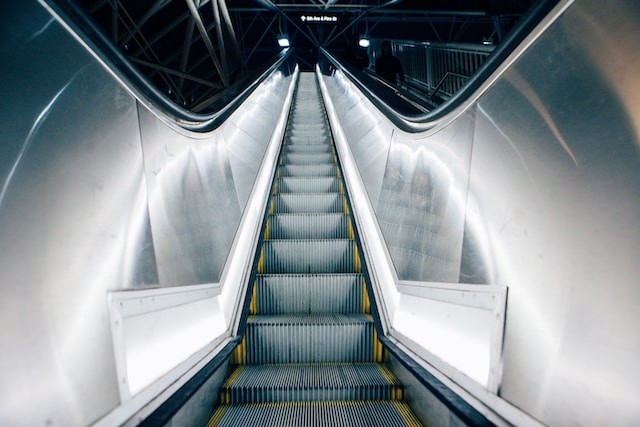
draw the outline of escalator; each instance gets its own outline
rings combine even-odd
[[[387,356],[377,337],[348,203],[315,74],[301,73],[268,207],[268,215],[251,298],[250,311],[242,341],[234,352],[230,374],[221,388],[218,405],[207,426],[328,425],[413,426],[421,425],[403,398],[403,386],[384,362]]]

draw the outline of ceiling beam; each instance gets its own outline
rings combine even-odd
[[[210,57],[225,87],[229,86],[229,79],[225,72],[219,59],[217,56],[211,40],[195,3],[194,0],[185,0],[190,12],[194,19],[199,32],[203,41],[204,42]]]

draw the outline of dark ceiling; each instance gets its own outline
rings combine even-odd
[[[478,44],[485,40],[498,44],[528,10],[535,0],[225,0],[75,0],[108,36],[157,86],[178,103],[193,111],[204,108],[249,71],[263,68],[280,50],[277,41],[278,34],[287,33],[302,67],[312,67],[318,47],[323,47],[339,55],[349,44],[353,44],[361,34],[384,39]]]

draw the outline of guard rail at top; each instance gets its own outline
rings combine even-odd
[[[498,71],[500,67],[521,45],[534,29],[549,13],[557,4],[559,0],[544,0],[536,3],[509,34],[480,67],[475,74],[471,76],[465,85],[437,108],[425,113],[412,113],[410,109],[398,107],[398,102],[390,101],[391,97],[387,94],[382,93],[367,79],[358,78],[356,74],[338,61],[335,57],[322,48],[321,52],[334,67],[344,73],[390,121],[400,129],[409,132],[421,132],[429,129],[444,121],[450,113],[462,110],[480,96],[488,87],[494,74]]]
[[[80,7],[72,0],[40,0],[64,23],[75,36],[79,38],[102,63],[144,104],[152,110],[177,126],[191,131],[204,132],[213,130],[226,120],[251,93],[275,70],[282,67],[286,70],[286,74],[292,73],[295,66],[295,59],[291,49],[282,50],[266,68],[248,74],[211,105],[208,112],[198,113],[187,110],[171,100],[151,82],[135,66],[92,21]]]

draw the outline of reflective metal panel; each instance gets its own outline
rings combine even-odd
[[[286,95],[292,76],[285,77],[282,72],[276,72],[262,85],[253,94],[221,127],[222,136],[229,150],[229,158],[234,182],[240,205],[244,209],[254,184],[259,169],[262,163],[269,140],[273,134],[277,119],[282,110]]]
[[[326,84],[336,111],[345,124],[343,128],[364,183],[371,203],[375,206],[378,201],[392,133],[392,127],[387,121],[382,119],[381,113],[372,108],[362,95],[352,88],[349,82],[340,72],[336,72],[333,79],[325,79]]]
[[[472,111],[465,113],[451,125],[433,134],[410,135],[394,129],[348,82],[341,73],[336,72],[333,78],[326,80],[328,89],[362,177],[376,212],[400,279],[458,283],[459,278],[465,217],[466,191],[474,120]]]
[[[431,135],[409,135],[396,130],[390,149],[379,201],[375,211],[400,279],[411,280],[458,283],[465,215],[471,140],[474,122],[472,112],[467,112],[450,125]]]
[[[161,285],[166,286],[218,282],[247,201],[283,103],[290,80],[277,73],[271,77],[216,131],[207,135],[179,132],[146,110],[140,108],[140,119],[149,195],[150,214]]]
[[[509,284],[502,397],[549,425],[636,425],[640,419],[640,370],[636,367],[640,354],[640,341],[637,326],[640,322],[640,262],[640,190],[640,107],[638,70],[640,66],[640,4],[632,1],[617,2],[615,9],[601,1],[576,1],[479,104],[471,173],[472,212],[482,225],[490,252],[489,275],[492,282]]]
[[[3,3],[2,8],[2,64],[0,71],[3,95],[0,101],[0,148],[0,334],[2,341],[0,348],[0,419],[4,425],[18,426],[49,425],[87,425],[119,404],[105,296],[108,290],[138,287],[156,283],[157,278],[150,234],[135,101],[35,2]]]
[[[552,425],[636,425],[640,419],[640,371],[636,367],[640,354],[640,341],[636,326],[640,323],[640,264],[637,260],[640,250],[640,78],[640,3],[628,0],[611,5],[594,0],[579,0],[558,6],[565,11],[479,99],[447,127],[437,132],[406,136],[394,131],[388,153],[381,192],[374,206],[401,279],[412,273],[428,281],[439,271],[437,261],[424,270],[404,267],[398,260],[413,259],[421,250],[425,257],[440,258],[442,247],[435,243],[423,248],[426,232],[444,232],[442,225],[453,225],[455,249],[445,253],[457,255],[463,276],[440,280],[508,285],[509,293],[505,331],[502,384],[498,393],[503,401],[469,384],[459,383],[504,416],[536,422]],[[346,116],[340,117],[343,128],[360,127]],[[413,227],[414,232],[404,232],[404,226]],[[444,245],[453,244],[442,235]],[[406,250],[401,256],[394,246]],[[449,218],[442,209],[451,209]]]
[[[163,286],[218,282],[219,278],[240,218],[240,208],[235,190],[229,162],[227,146],[220,142],[217,132],[198,139],[195,135],[180,135],[148,111],[140,109],[140,123],[146,172],[149,191],[149,209],[160,281]]]

